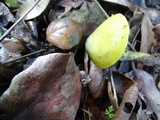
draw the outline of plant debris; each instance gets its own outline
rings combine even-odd
[[[126,0],[33,0],[15,0],[13,1],[5,0],[0,1],[0,96],[0,119],[3,120],[42,120],[51,120],[55,119],[62,120],[108,120],[112,119],[119,120],[160,120],[160,115],[159,99],[160,93],[160,17],[160,4],[159,0],[134,0],[130,1]],[[101,69],[96,66],[90,59],[85,50],[85,43],[87,39],[100,24],[111,16],[118,13],[124,15],[129,23],[130,31],[127,48],[123,55],[111,68]],[[112,29],[116,30],[116,26]],[[104,33],[106,28],[103,29]]]

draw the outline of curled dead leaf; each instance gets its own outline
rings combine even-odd
[[[154,44],[155,39],[154,41],[154,35],[152,30],[153,28],[153,26],[149,18],[145,15],[143,17],[141,28],[141,37],[142,35],[141,42],[140,51],[143,52],[147,53],[151,53],[151,50]]]
[[[149,104],[147,105],[153,110],[156,115],[157,118],[160,119],[160,103],[159,105],[160,97],[160,93],[155,83],[155,81],[152,76],[148,73],[142,70],[136,69],[133,71],[134,77],[135,75],[136,82],[140,83],[141,85],[142,83],[142,87],[140,91],[144,96],[145,94],[145,97]]]
[[[90,66],[89,75],[91,79],[91,81],[88,86],[91,93],[94,99],[100,97],[102,94],[106,85],[105,83],[106,83],[105,79],[105,75],[103,73],[102,69],[98,68],[93,62],[90,62]]]
[[[134,81],[122,74],[118,72],[113,72],[113,76],[116,89],[116,90],[120,96],[123,96],[126,90],[133,85],[134,85]]]
[[[116,112],[116,117],[112,119],[115,120],[129,120],[130,117],[135,106],[136,102],[138,98],[138,89],[136,85],[135,84],[133,85],[127,89],[123,97],[123,99],[119,107]]]
[[[79,43],[82,36],[82,31],[83,33],[82,29],[78,23],[73,20],[72,20],[68,18],[63,18],[61,19],[56,20],[52,22],[51,22],[47,28],[47,29],[46,33],[48,42],[52,45],[64,50],[68,50],[75,46]]]
[[[14,38],[10,38],[12,39],[6,39],[2,41],[4,42],[0,43],[0,63],[3,63],[7,61],[8,60],[20,57],[21,55],[21,53],[26,52],[26,48],[22,43],[22,42]]]
[[[156,24],[158,25],[154,26],[154,28],[152,29],[156,36],[159,37],[160,37],[160,24]]]

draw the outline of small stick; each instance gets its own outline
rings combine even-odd
[[[17,58],[13,60],[8,61],[3,63],[0,63],[0,67],[5,66],[7,64],[15,62],[19,60],[21,60],[28,57],[36,54],[39,53],[46,51],[45,49],[41,49],[41,50],[34,52],[33,52],[29,54],[27,54],[21,57]]]
[[[113,95],[113,97],[115,101],[116,106],[114,107],[117,107],[113,109],[117,109],[118,107],[118,101],[116,93],[116,90],[113,78],[112,70],[110,66],[109,70],[110,74],[110,80],[113,92],[114,97]]]
[[[24,17],[38,4],[41,0],[38,0],[35,4],[22,15],[10,28],[0,37],[0,42],[4,41],[3,40],[11,31]]]
[[[97,0],[94,0],[94,1],[98,6],[104,14],[106,18],[109,18],[109,16],[102,7]]]

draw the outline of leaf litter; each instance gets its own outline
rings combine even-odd
[[[159,101],[160,65],[158,61],[160,61],[160,57],[159,26],[160,22],[159,17],[159,4],[158,0],[140,2],[142,1],[128,1],[124,0],[118,1],[103,0],[103,1],[78,0],[74,1],[68,0],[55,0],[47,1],[39,0],[34,2],[47,3],[42,5],[35,5],[39,9],[36,14],[28,14],[26,18],[27,11],[33,8],[34,9],[34,4],[29,0],[21,4],[15,17],[15,8],[11,8],[0,1],[1,10],[0,17],[2,18],[0,22],[0,30],[2,31],[0,47],[0,91],[1,95],[0,100],[0,120],[13,119],[17,120],[22,119],[41,119],[48,120],[53,119],[80,120],[105,120],[110,119],[108,115],[104,113],[109,106],[113,106],[114,110],[113,116],[116,116],[112,119],[123,120],[144,120],[149,119],[153,120],[160,119],[159,106]],[[99,69],[85,56],[84,43],[87,38],[96,28],[96,27],[106,19],[106,13],[109,16],[116,13],[121,13],[126,16],[126,17],[129,22],[131,31],[130,33],[128,49],[138,52],[142,51],[148,54],[148,56],[126,61],[118,61],[112,68],[112,70],[106,69]],[[72,47],[66,50],[63,46],[60,48],[46,41],[47,37],[46,31],[48,26],[53,21],[55,22],[67,17],[68,18],[75,21],[71,25],[64,21],[64,28],[60,26],[58,22],[50,27],[57,28],[52,38],[57,38],[58,44],[62,45],[61,39],[68,42],[63,44],[71,44],[77,38],[71,34],[67,34],[81,29],[82,35],[78,43]],[[64,35],[68,35],[71,42],[63,39]],[[115,86],[110,83],[110,79],[113,79]],[[33,5],[25,9],[28,3]],[[14,27],[9,31],[8,31],[14,23],[16,23]],[[85,80],[83,75],[81,71],[85,71]],[[76,26],[71,31],[70,26]],[[59,31],[59,29],[63,29],[67,29],[63,31]],[[28,26],[29,21],[33,23]],[[99,4],[102,8],[97,5],[97,1]],[[18,24],[15,22],[20,20]],[[115,89],[116,94],[113,93]],[[5,37],[2,36],[6,33]],[[117,102],[115,97],[117,97]]]

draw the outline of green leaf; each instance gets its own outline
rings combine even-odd
[[[113,106],[111,105],[112,106],[108,106],[108,107],[105,111],[105,113],[109,118],[110,119],[115,117],[114,110]]]
[[[1,37],[3,33],[1,29],[0,30],[0,35]]]
[[[19,8],[20,4],[18,1],[19,0],[5,0],[11,7],[15,8]]]

